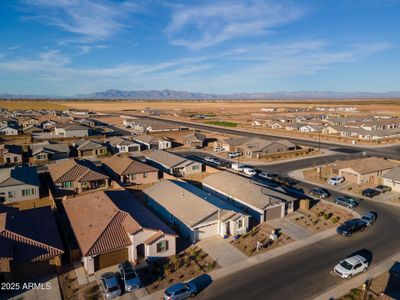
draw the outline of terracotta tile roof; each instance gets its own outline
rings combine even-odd
[[[60,255],[64,253],[63,248],[55,220],[51,208],[49,206],[21,211],[13,211],[0,214],[0,236],[2,243],[0,250],[0,258],[12,258],[14,268],[30,261],[35,261],[52,258]],[[10,251],[12,247],[12,257]]]
[[[64,200],[63,204],[66,211],[79,246],[84,256],[90,256],[107,252],[129,246],[131,242],[128,235],[141,230],[141,226],[128,214],[118,209],[105,192],[94,193]]]
[[[165,234],[163,232],[160,231],[156,232],[156,233],[152,235],[144,241],[144,244],[149,245],[153,244],[155,242],[161,238],[164,237]]]
[[[101,170],[97,167],[90,161],[85,159],[79,160],[72,159],[68,160],[61,161],[57,163],[48,165],[48,169],[54,183],[55,182],[62,182],[77,181],[81,182],[88,181],[100,180],[110,178],[106,175],[101,173]]]
[[[102,160],[102,163],[108,167],[116,173],[120,175],[125,175],[141,173],[148,172],[155,172],[159,171],[155,168],[146,164],[140,162],[127,157],[122,157],[114,156],[112,157],[106,158]]]

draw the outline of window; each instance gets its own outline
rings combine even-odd
[[[8,198],[10,199],[14,199],[15,197],[15,192],[13,191],[9,191],[8,194]]]
[[[243,219],[239,219],[237,225],[238,223],[237,227],[238,225],[238,229],[239,229],[243,228],[244,224]]]
[[[192,168],[193,172],[195,170],[198,170],[200,166],[198,165],[193,165]]]
[[[148,172],[144,172],[143,174],[143,178],[147,178],[148,176]]]
[[[62,185],[63,188],[69,188],[73,186],[72,183],[73,182],[63,182]]]
[[[22,196],[27,196],[34,195],[35,193],[35,189],[31,188],[33,189],[26,189],[22,190]]]
[[[158,242],[156,246],[157,248],[157,253],[168,251],[168,241],[166,240],[165,240]]]

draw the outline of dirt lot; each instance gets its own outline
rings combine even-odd
[[[292,238],[282,233],[278,233],[278,238],[275,242],[267,243],[267,242],[271,233],[274,229],[266,224],[262,223],[251,230],[247,233],[240,236],[239,238],[232,241],[231,244],[237,248],[248,256],[253,256],[270,250],[284,245],[294,241]],[[257,242],[263,243],[264,247],[257,251]]]
[[[335,227],[339,224],[351,219],[355,217],[352,214],[345,210],[335,205],[330,204],[320,201],[309,210],[299,209],[297,212],[303,215],[290,220],[300,226],[301,226],[306,228],[312,232],[316,233]]]
[[[101,298],[101,294],[100,287],[98,286],[96,281],[87,284],[83,286],[80,286],[77,279],[75,271],[73,270],[67,270],[61,275],[59,275],[59,281],[62,295],[64,299],[79,300],[83,299],[88,300],[94,299],[93,300]]]
[[[34,109],[41,110],[39,109],[60,110],[64,110],[68,108],[68,106],[64,106],[64,102],[42,101],[37,101],[31,100],[27,101],[13,100],[5,101],[7,100],[0,100],[0,108],[6,108],[10,110],[25,109]]]

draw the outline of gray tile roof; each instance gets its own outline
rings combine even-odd
[[[22,185],[26,184],[38,187],[40,184],[36,168],[23,165],[24,166],[17,166],[13,168],[8,168],[0,169],[0,187],[5,187],[9,186]]]

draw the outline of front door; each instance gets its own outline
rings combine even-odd
[[[142,242],[142,244],[139,244],[136,248],[136,252],[137,256],[136,261],[138,263],[142,262],[145,258],[145,246]]]

